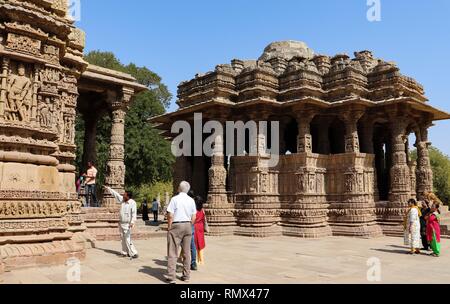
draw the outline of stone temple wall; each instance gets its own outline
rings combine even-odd
[[[80,205],[75,192],[75,167],[71,164],[75,158],[74,127],[76,103],[78,95],[77,80],[87,65],[82,58],[84,43],[84,33],[73,26],[67,15],[67,0],[38,0],[28,1],[0,0],[0,262],[6,270],[13,267],[56,262],[60,263],[69,257],[74,256],[81,258],[85,255],[84,247],[81,236],[84,230]]]
[[[235,219],[234,234],[253,236],[284,235],[315,238],[336,235],[368,237],[380,236],[382,232],[376,221],[376,208],[374,200],[377,191],[374,187],[374,155],[360,153],[333,155],[325,155],[302,153],[282,156],[279,165],[273,168],[264,168],[264,157],[234,157],[232,168],[232,187],[233,215]]]

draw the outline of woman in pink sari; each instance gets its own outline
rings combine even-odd
[[[430,244],[431,248],[433,251],[433,256],[438,257],[440,256],[441,249],[440,238],[440,214],[439,207],[440,207],[439,203],[434,203],[431,208],[431,213],[428,217],[427,224],[427,239]]]

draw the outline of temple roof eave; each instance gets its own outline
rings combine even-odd
[[[104,68],[89,64],[85,72],[83,72],[81,78],[84,79],[89,80],[89,83],[95,82],[102,86],[105,84],[112,85],[134,90],[135,95],[136,94],[149,89],[144,85],[142,85],[137,82],[135,78],[128,74]]]
[[[315,106],[319,109],[329,109],[356,106],[360,106],[368,108],[389,107],[399,104],[409,106],[413,109],[431,114],[432,120],[435,121],[450,119],[450,113],[440,110],[432,106],[417,99],[409,97],[402,97],[389,99],[382,102],[375,102],[365,98],[349,96],[349,98],[330,103],[314,97],[306,97],[285,102],[281,102],[268,98],[260,97],[242,102],[237,103],[227,100],[215,99],[208,101],[191,105],[180,109],[174,112],[161,115],[149,119],[149,121],[155,128],[166,131],[169,130],[171,123],[181,117],[191,113],[200,112],[204,112],[212,107],[221,106],[227,107],[231,109],[243,109],[250,106],[261,105],[265,105],[280,108],[291,108],[300,105],[304,106],[309,105]],[[167,132],[163,135],[170,136]]]

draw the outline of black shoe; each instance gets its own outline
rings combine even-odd
[[[191,265],[191,270],[193,271],[197,271],[198,270],[197,265]]]
[[[137,254],[135,255],[131,257],[130,256],[130,260],[137,259],[139,258],[139,255]]]
[[[166,282],[171,285],[175,285],[176,283],[176,281],[168,278],[167,277]]]

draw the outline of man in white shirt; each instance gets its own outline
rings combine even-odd
[[[128,191],[125,192],[123,196],[109,187],[105,187],[115,198],[121,205],[120,214],[120,221],[119,226],[121,234],[122,248],[122,256],[128,256],[132,259],[138,258],[138,253],[136,249],[131,240],[131,230],[135,224],[137,219],[137,207],[136,203],[132,198],[132,193]]]
[[[190,191],[190,184],[185,181],[180,183],[178,190],[180,193],[172,198],[167,208],[168,228],[168,234],[167,238],[168,244],[168,274],[167,281],[172,284],[175,284],[176,274],[176,267],[179,251],[179,246],[181,245],[184,257],[183,264],[183,275],[181,280],[188,282],[190,278],[191,256],[192,224],[194,224],[197,212],[195,202],[187,193]]]

